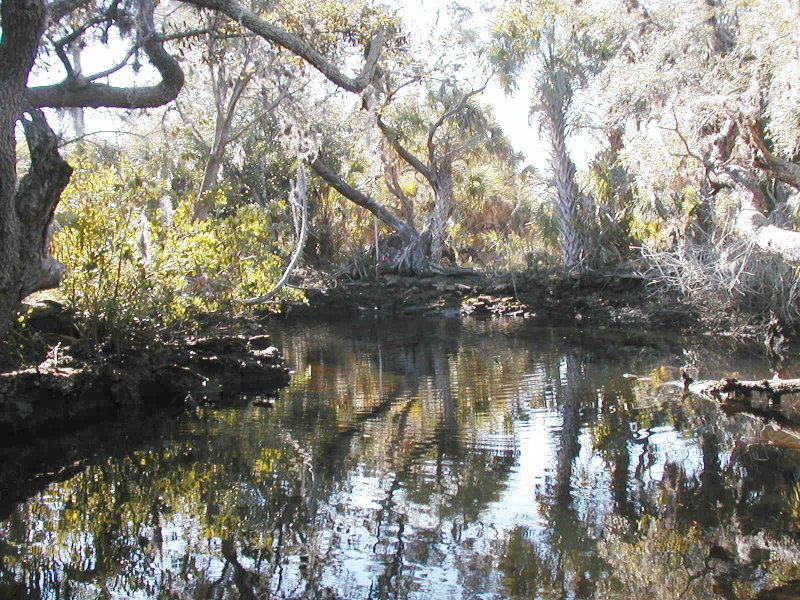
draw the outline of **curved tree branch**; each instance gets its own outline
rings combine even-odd
[[[68,14],[73,11],[89,4],[92,0],[56,0],[47,4],[48,21],[51,23],[55,23]]]
[[[373,78],[386,33],[381,27],[375,32],[361,72],[353,78],[342,73],[335,65],[303,39],[271,23],[265,21],[252,11],[233,0],[181,0],[195,6],[219,11],[266,40],[282,47],[303,59],[319,71],[328,79],[343,89],[356,93],[363,91]]]
[[[330,167],[317,157],[311,165],[313,170],[330,185],[343,196],[358,205],[368,210],[379,219],[388,225],[403,238],[405,242],[412,243],[419,235],[413,227],[391,213],[369,196],[353,188],[337,175]]]
[[[479,88],[466,93],[460,98],[458,102],[444,113],[429,127],[427,141],[427,145],[430,163],[435,168],[437,161],[435,150],[436,143],[434,139],[437,131],[441,128],[448,119],[457,114],[465,107],[470,98],[483,92],[488,84],[488,79],[485,84]]]
[[[399,142],[399,133],[390,127],[378,115],[377,122],[379,127],[390,144],[400,157],[408,163],[413,168],[417,171],[433,186],[435,185],[435,174],[432,169],[413,154]]]
[[[301,161],[298,161],[297,177],[294,189],[292,191],[292,201],[300,203],[302,216],[300,233],[294,253],[282,276],[276,284],[267,292],[258,296],[240,300],[241,303],[250,306],[261,304],[268,302],[286,285],[302,254],[307,238],[308,231],[307,186],[306,175]]]
[[[774,155],[767,147],[764,138],[763,125],[758,119],[750,118],[745,124],[747,134],[750,142],[757,152],[759,160],[757,162],[759,166],[768,170],[778,179],[800,191],[800,165],[780,158]]]
[[[152,65],[160,74],[161,82],[153,86],[135,87],[120,87],[102,84],[79,78],[68,78],[58,84],[28,88],[25,99],[26,105],[32,108],[47,107],[59,108],[76,107],[96,108],[101,107],[124,108],[145,108],[161,106],[175,99],[183,86],[184,74],[177,60],[163,48],[163,43],[156,33],[154,22],[154,6],[152,0],[140,0],[137,21],[139,28],[139,43]]]

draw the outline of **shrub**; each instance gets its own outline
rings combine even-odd
[[[89,154],[71,157],[76,166],[70,186],[64,192],[56,220],[61,227],[52,241],[52,254],[67,266],[67,274],[61,288],[62,298],[76,314],[80,337],[91,346],[111,341],[117,348],[130,338],[159,331],[192,328],[201,314],[220,311],[232,314],[246,310],[236,299],[259,294],[270,288],[281,275],[283,261],[279,255],[286,245],[283,226],[276,226],[268,209],[252,204],[228,208],[226,191],[217,191],[217,211],[206,220],[192,222],[193,197],[178,199],[175,207],[166,192],[166,182],[148,172],[147,164],[120,160],[113,164],[98,164]],[[278,299],[299,298],[298,292],[285,288]]]

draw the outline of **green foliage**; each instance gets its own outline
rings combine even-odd
[[[53,240],[53,255],[67,266],[67,275],[61,289],[65,301],[77,314],[81,338],[91,347],[110,340],[116,349],[125,344],[126,339],[139,333],[151,336],[155,330],[190,327],[201,314],[220,311],[235,312],[243,309],[235,300],[265,292],[280,276],[283,263],[278,251],[283,249],[283,239],[276,231],[270,211],[255,205],[241,205],[228,210],[226,192],[220,189],[215,200],[219,212],[204,221],[192,222],[193,197],[181,198],[173,210],[172,201],[164,192],[165,184],[149,173],[147,162],[136,163],[123,158],[115,164],[102,164],[92,155],[76,155],[71,158],[76,167],[71,183],[65,192],[55,219],[62,227]],[[297,297],[296,292],[288,291],[281,298]],[[273,203],[273,211],[282,211],[286,207]]]

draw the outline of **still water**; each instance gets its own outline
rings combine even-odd
[[[800,580],[800,438],[748,413],[725,412],[716,402],[681,395],[668,381],[678,379],[681,366],[699,368],[702,376],[767,377],[770,365],[731,346],[634,334],[545,330],[520,321],[407,318],[274,326],[274,336],[295,372],[292,383],[274,398],[245,398],[230,407],[199,407],[177,419],[143,420],[96,442],[101,447],[14,505],[3,508],[0,526],[0,597],[111,598],[752,598]]]

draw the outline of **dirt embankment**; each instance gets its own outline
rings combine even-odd
[[[325,278],[319,274],[303,273],[298,286],[305,290],[308,305],[287,308],[288,317],[303,318],[313,315],[341,315],[371,312],[394,314],[446,314],[463,316],[482,314],[534,320],[549,324],[575,324],[583,326],[604,326],[662,328],[698,331],[703,328],[701,320],[691,307],[683,305],[674,298],[667,298],[653,294],[642,279],[629,276],[594,274],[576,278],[566,278],[553,274],[505,275],[494,277],[476,273],[456,276],[412,277],[384,274],[375,279],[359,280]]]
[[[0,439],[13,443],[35,434],[61,433],[103,420],[132,417],[143,412],[181,410],[188,405],[221,401],[244,394],[267,394],[289,382],[289,372],[278,349],[272,346],[267,335],[218,335],[195,339],[183,340],[179,346],[160,348],[155,358],[136,351],[90,360],[76,359],[58,345],[51,348],[44,360],[35,366],[10,370],[0,373]]]

